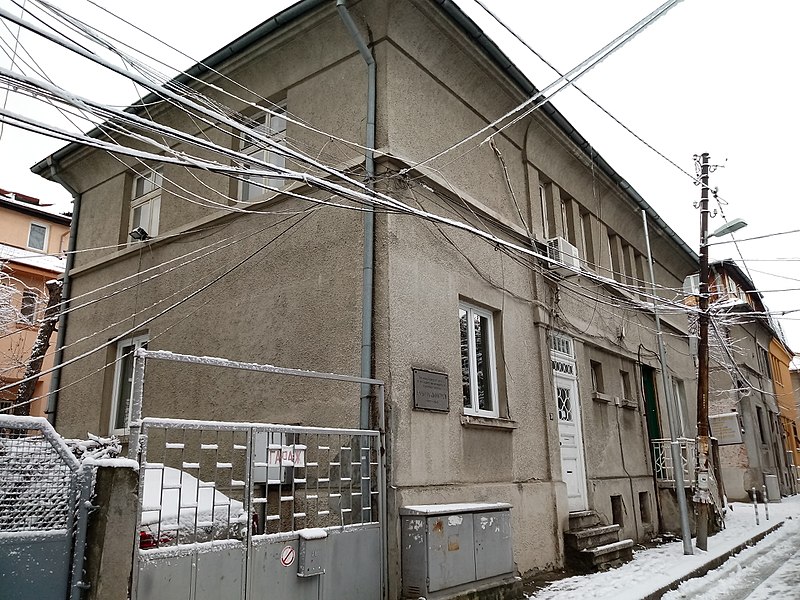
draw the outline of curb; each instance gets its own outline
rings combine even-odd
[[[755,545],[768,535],[783,526],[784,521],[780,521],[768,529],[756,535],[697,568],[685,575],[677,579],[642,598],[641,600],[660,600],[665,593],[676,589],[684,582],[695,578],[702,577],[710,571],[720,566],[724,563],[732,556],[751,546]]]

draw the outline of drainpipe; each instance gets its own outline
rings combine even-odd
[[[361,378],[372,378],[372,345],[374,273],[374,207],[370,206],[364,213],[364,239],[362,296]],[[374,152],[376,133],[375,121],[376,103],[376,64],[371,52],[363,39],[346,6],[346,0],[337,0],[336,7],[344,24],[354,41],[368,68],[368,89],[365,162],[367,177],[367,184],[372,190],[375,176]],[[360,417],[360,428],[369,429],[370,409],[369,403],[370,385],[362,383],[361,392]]]
[[[58,171],[57,164],[51,157],[47,157],[47,162],[49,169],[49,178],[58,183],[72,195],[73,201],[73,207],[65,268],[62,280],[62,302],[57,327],[57,337],[56,350],[54,358],[54,369],[49,392],[47,408],[45,413],[49,422],[55,426],[61,376],[61,369],[57,367],[62,364],[64,352],[63,350],[67,326],[67,318],[66,311],[69,305],[71,282],[70,275],[74,262],[74,252],[76,245],[77,230],[81,199],[81,195],[61,177]]]

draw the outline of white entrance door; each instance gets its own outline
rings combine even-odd
[[[557,404],[562,476],[567,488],[569,512],[587,510],[586,483],[580,420],[580,409],[577,384],[577,380],[573,377],[566,377],[556,372],[554,376],[555,397]]]

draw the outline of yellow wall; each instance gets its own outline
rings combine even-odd
[[[790,371],[790,364],[792,357],[778,340],[773,338],[769,348],[774,390],[780,413],[780,420],[784,429],[786,450],[794,452],[794,465],[800,465],[800,450],[797,446],[794,428],[798,426],[797,421],[798,414],[795,396],[793,390]]]
[[[48,226],[47,246],[47,254],[57,255],[67,248],[69,227],[60,223],[55,223],[47,219],[47,215],[36,216],[0,206],[0,243],[27,250],[30,223]],[[0,386],[16,381],[24,375],[25,363],[28,359],[38,331],[38,324],[19,323],[11,323],[6,330],[0,331]],[[16,290],[12,302],[19,311],[21,307],[22,292],[27,288],[34,288],[40,291],[36,317],[40,320],[48,299],[45,282],[59,276],[58,272],[32,267],[7,259],[2,266],[2,273],[10,277],[2,276],[2,283],[10,283]],[[35,388],[34,397],[39,398],[31,404],[30,415],[43,416],[47,403],[45,396],[50,388],[50,374],[41,377]],[[56,342],[56,333],[50,339],[51,345],[43,364],[43,370],[52,367],[54,346]],[[15,394],[4,392],[1,400],[13,400]]]
[[[40,216],[29,215],[0,205],[0,242],[23,249],[27,247],[29,229],[31,222],[49,227],[47,246],[47,253],[55,255],[67,250],[69,227],[60,223],[55,223],[47,219],[46,215]]]

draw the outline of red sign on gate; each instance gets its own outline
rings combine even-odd
[[[295,551],[293,547],[287,544],[282,550],[280,555],[280,559],[282,566],[286,567],[290,566],[294,563],[295,557]]]

